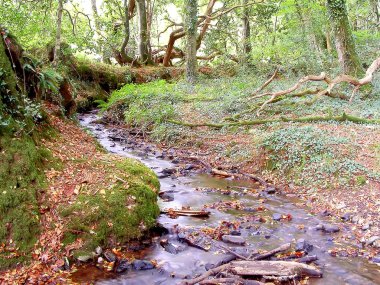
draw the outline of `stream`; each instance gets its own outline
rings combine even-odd
[[[202,209],[205,204],[214,204],[220,202],[239,201],[243,206],[236,209],[207,208],[211,213],[209,218],[200,218],[180,216],[173,220],[167,215],[159,215],[158,222],[170,231],[157,240],[142,254],[144,260],[156,260],[160,265],[158,269],[134,271],[130,270],[120,275],[109,277],[95,277],[96,267],[92,268],[91,275],[96,284],[166,284],[176,284],[185,277],[193,278],[198,274],[203,273],[211,264],[216,264],[231,255],[222,251],[212,251],[208,252],[179,242],[177,234],[172,229],[178,227],[183,228],[200,229],[206,227],[215,228],[220,225],[220,221],[239,221],[240,225],[238,232],[246,241],[246,247],[261,250],[269,250],[289,242],[294,242],[302,238],[314,247],[309,255],[317,255],[319,259],[316,263],[323,271],[323,279],[310,279],[308,284],[350,284],[355,285],[380,284],[380,267],[360,257],[334,257],[328,252],[331,248],[349,246],[344,244],[338,244],[335,240],[336,236],[343,235],[350,239],[354,239],[343,222],[337,222],[341,229],[339,233],[326,233],[315,229],[318,224],[327,224],[331,225],[331,221],[319,215],[311,215],[299,199],[278,194],[246,195],[245,189],[259,189],[259,185],[252,181],[218,178],[208,174],[190,172],[190,175],[175,177],[171,176],[160,178],[161,191],[168,191],[174,197],[174,201],[166,202],[159,198],[159,205],[162,210],[170,208],[179,209],[184,206],[188,206],[192,209]],[[95,112],[79,115],[80,124],[91,132],[102,146],[110,152],[118,155],[137,159],[152,169],[160,176],[164,169],[172,169],[178,167],[176,159],[161,158],[160,154],[155,155],[153,145],[145,144],[142,148],[127,140],[115,140],[111,138],[116,129],[96,123],[98,116]],[[159,242],[164,239],[182,249],[176,254],[168,252]],[[286,216],[291,215],[291,220],[284,220],[276,221],[273,217],[278,214]],[[229,195],[224,194],[220,191],[212,191],[212,189],[224,189]],[[226,247],[245,247],[223,243]],[[252,217],[260,215],[260,222]],[[250,209],[264,209],[259,212]]]

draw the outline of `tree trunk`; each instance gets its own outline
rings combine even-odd
[[[184,20],[186,35],[187,42],[186,49],[186,78],[189,83],[194,83],[196,79],[197,73],[197,61],[196,57],[197,47],[197,0],[185,0],[184,2],[185,22]]]
[[[378,5],[378,0],[370,0],[370,3],[372,11],[375,17],[377,23],[379,23],[380,21],[380,15],[378,6],[379,4]]]
[[[59,56],[61,44],[61,32],[62,22],[63,4],[63,0],[59,0],[58,2],[57,21],[56,39],[54,51],[53,65],[57,65],[59,60]]]
[[[149,46],[150,46],[149,42],[147,26],[147,18],[145,0],[136,0],[137,6],[138,17],[139,27],[139,39],[138,48],[141,60],[144,64],[152,64],[152,59],[151,55],[149,51]]]
[[[123,19],[124,25],[124,39],[121,48],[120,53],[123,60],[123,61],[128,62],[132,62],[133,60],[132,58],[127,55],[127,46],[129,41],[130,35],[129,16],[129,9],[128,0],[124,0],[124,21]]]
[[[0,45],[0,66],[3,72],[4,72],[1,76],[1,81],[4,81],[6,85],[4,89],[0,88],[0,111],[2,106],[11,104],[10,108],[15,108],[15,105],[12,100],[8,99],[11,97],[16,98],[18,102],[18,93],[16,89],[17,83],[15,74],[12,68],[12,64],[10,58],[7,56],[10,54],[9,49],[7,45],[7,38],[1,35],[0,40],[1,40]],[[5,33],[0,25],[0,32]],[[7,49],[9,54],[7,55]]]
[[[335,38],[335,43],[338,55],[338,57],[343,73],[356,76],[364,72],[358,55],[357,55],[355,44],[350,25],[347,13],[346,0],[327,0],[327,7],[330,19],[331,24],[334,32]]]
[[[244,6],[243,9],[243,16],[242,20],[243,24],[243,35],[242,33],[243,41],[243,46],[244,62],[246,62],[249,58],[250,53],[252,49],[251,47],[250,38],[250,29],[249,12],[249,8],[246,6]],[[248,1],[249,0],[243,0],[243,5],[247,5]]]

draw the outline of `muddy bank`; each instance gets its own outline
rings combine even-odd
[[[243,254],[250,254],[258,250],[270,250],[286,243],[292,243],[292,249],[285,255],[276,257],[276,259],[285,259],[295,253],[299,258],[315,256],[319,259],[313,262],[323,271],[323,278],[309,280],[309,284],[378,284],[380,280],[377,272],[378,266],[359,256],[365,255],[361,244],[357,243],[347,224],[340,220],[332,221],[326,214],[312,215],[302,201],[295,197],[286,196],[279,193],[271,194],[265,193],[262,186],[249,180],[235,179],[231,176],[227,179],[213,176],[203,173],[205,167],[192,159],[185,160],[178,152],[168,150],[162,151],[151,145],[138,141],[134,136],[96,123],[97,118],[95,114],[80,116],[81,124],[91,130],[101,144],[109,151],[118,155],[136,158],[154,170],[160,178],[161,188],[165,193],[159,201],[161,210],[189,208],[211,212],[209,218],[198,218],[183,216],[171,217],[167,215],[161,215],[158,220],[169,232],[161,236],[139,258],[148,261],[154,261],[154,269],[140,271],[130,266],[119,277],[105,278],[98,284],[153,284],[175,284],[184,278],[191,278],[232,258],[230,250]],[[227,246],[228,250],[222,249]]]

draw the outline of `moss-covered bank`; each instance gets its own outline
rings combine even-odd
[[[115,163],[101,162],[108,173],[108,182],[109,186],[105,189],[98,189],[94,194],[90,189],[79,194],[75,202],[69,207],[63,206],[60,210],[61,214],[67,221],[67,225],[63,242],[69,244],[80,238],[84,241],[84,245],[78,253],[94,250],[98,246],[113,247],[127,242],[142,237],[145,232],[156,224],[156,219],[159,213],[159,209],[157,203],[157,194],[160,186],[155,174],[144,165],[132,159],[126,158]]]

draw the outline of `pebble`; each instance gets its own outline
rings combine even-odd
[[[273,220],[278,221],[280,221],[282,216],[282,215],[278,213],[274,213],[272,216]]]
[[[223,241],[229,243],[239,245],[244,245],[246,243],[245,239],[240,236],[228,235],[223,235],[222,238]]]

